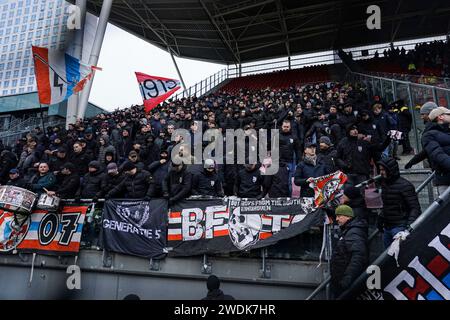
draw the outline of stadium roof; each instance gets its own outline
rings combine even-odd
[[[450,27],[450,2],[446,0],[352,0],[334,1],[290,0],[114,0],[109,21],[125,30],[166,50],[170,48],[176,56],[198,59],[218,63],[239,63],[298,54],[381,43],[447,34]],[[369,16],[366,12],[368,5],[379,5],[381,12],[381,30],[369,30],[366,25],[366,21]],[[88,1],[88,10],[98,16],[100,12],[102,0]]]

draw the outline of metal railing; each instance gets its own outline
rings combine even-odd
[[[430,184],[435,174],[435,171],[431,172],[430,170],[419,170],[403,171],[403,170],[399,172],[402,174],[430,174],[419,186],[415,188],[415,192],[418,193],[422,191],[426,186],[430,186]],[[311,300],[315,298],[320,292],[328,286],[331,280],[331,276],[328,275],[325,279],[305,300]],[[354,187],[359,188],[370,184],[380,179],[382,175],[377,175],[377,176],[362,182]],[[377,228],[368,238],[368,246],[379,233]],[[430,208],[434,202],[430,204],[429,208]],[[425,212],[429,210],[427,209]]]
[[[429,101],[433,101],[437,104],[443,106],[449,106],[450,100],[450,89],[441,87],[388,78],[353,72],[349,72],[348,75],[351,79],[351,81],[365,84],[369,98],[371,100],[375,96],[380,96],[386,101],[390,102],[402,99],[408,107],[413,119],[412,124],[413,129],[412,134],[416,150],[420,151],[422,148],[420,141],[420,133],[424,128],[424,123],[420,117],[419,110],[424,103]]]
[[[193,85],[187,88],[183,91],[177,94],[173,98],[173,100],[177,100],[182,98],[193,97],[199,97],[207,93],[224,81],[229,78],[228,75],[227,69],[222,69],[216,73]]]

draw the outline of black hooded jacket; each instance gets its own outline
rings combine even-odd
[[[368,224],[364,219],[353,218],[341,227],[339,232],[338,239],[334,244],[331,261],[331,283],[335,294],[338,294],[349,288],[353,282],[364,270],[368,262],[368,251],[367,244]]]
[[[219,289],[209,290],[207,296],[202,299],[203,300],[236,300],[230,295],[228,295],[224,294],[222,290]]]
[[[387,173],[388,178],[382,180],[382,189],[383,211],[382,219],[384,227],[390,228],[398,226],[406,226],[414,222],[421,213],[421,209],[415,189],[412,183],[400,176],[398,164],[394,159],[389,158],[378,161],[378,164],[384,167]]]

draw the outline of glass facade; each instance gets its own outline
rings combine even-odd
[[[65,45],[66,34],[67,28],[61,25],[67,20],[67,8],[70,4],[63,0],[0,0],[0,70],[4,79],[0,79],[0,96],[37,91],[33,70],[33,64],[31,56],[31,45],[35,45],[44,47],[64,49]]]

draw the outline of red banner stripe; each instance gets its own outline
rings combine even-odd
[[[39,59],[34,56],[37,55],[42,59],[48,63],[48,49],[39,47],[32,46],[34,64],[35,68],[35,74],[37,82],[39,100],[41,104],[51,104],[51,90],[50,83],[49,66]]]

